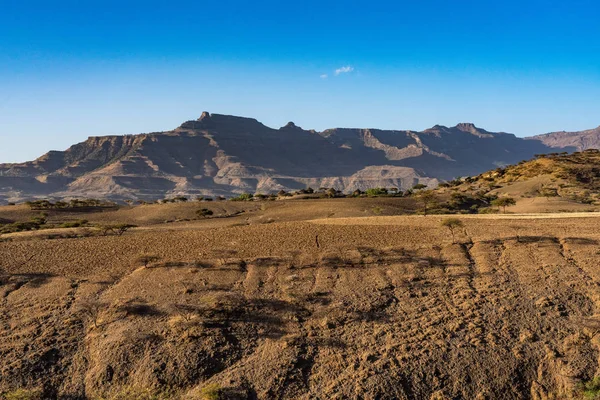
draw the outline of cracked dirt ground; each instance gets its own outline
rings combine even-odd
[[[120,237],[94,237],[74,239],[28,240],[0,243],[0,392],[20,388],[42,388],[47,398],[109,398],[132,388],[171,392],[189,398],[200,398],[201,389],[216,383],[223,398],[294,399],[542,399],[578,398],[577,384],[600,374],[600,244],[599,217],[524,220],[488,217],[464,219],[465,229],[453,245],[448,232],[439,227],[440,216],[416,217],[395,216],[300,221],[197,229],[191,223],[174,230],[161,225],[131,231]],[[134,261],[142,253],[156,254],[161,260],[144,268]]]

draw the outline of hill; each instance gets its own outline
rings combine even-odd
[[[197,120],[188,121],[172,131],[123,136],[92,137],[63,151],[52,151],[34,161],[18,164],[0,164],[0,202],[16,201],[31,198],[53,198],[84,197],[122,199],[154,199],[177,195],[231,195],[244,192],[273,192],[311,187],[332,187],[346,192],[373,187],[396,187],[406,189],[417,183],[434,186],[441,180],[470,175],[530,158],[535,154],[553,152],[552,148],[538,140],[525,140],[506,133],[491,133],[467,123],[453,127],[435,126],[422,132],[367,129],[331,129],[320,132],[303,130],[292,123],[278,129],[269,128],[254,119],[205,113]]]
[[[454,202],[462,202],[468,205],[469,199],[490,199],[506,197],[514,198],[517,202],[516,207],[510,208],[516,212],[549,212],[595,210],[600,203],[600,151],[593,149],[569,154],[570,153],[557,153],[537,155],[534,159],[505,167],[492,170],[479,175],[445,183],[437,191],[439,195],[452,198]]]

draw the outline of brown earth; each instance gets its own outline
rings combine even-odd
[[[0,245],[0,393],[13,393],[18,389],[43,391],[42,398],[94,399],[225,398],[292,399],[567,399],[580,397],[579,384],[600,374],[600,317],[599,222],[597,213],[459,216],[465,225],[452,244],[450,233],[439,226],[442,216],[405,216],[411,199],[378,198],[201,204],[214,210],[213,217],[194,221],[194,212],[200,205],[192,203],[123,207],[115,211],[89,214],[50,212],[49,219],[57,222],[82,218],[99,223],[127,222],[139,225],[122,236],[97,236],[49,240],[43,231],[1,235]],[[0,208],[0,219],[20,220],[36,214],[22,206]],[[144,267],[138,257],[148,253],[159,258]]]

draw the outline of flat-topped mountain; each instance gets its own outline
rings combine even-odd
[[[530,158],[535,154],[555,152],[555,143],[548,140],[524,140],[511,134],[489,132],[466,122],[450,128],[438,125],[423,131],[334,128],[319,132],[301,129],[292,122],[278,129],[268,127],[254,119],[203,112],[201,118],[185,122],[172,131],[120,136],[92,137],[63,151],[52,151],[33,161],[17,164],[0,164],[0,201],[13,201],[39,197],[99,197],[117,199],[153,199],[177,195],[231,195],[244,192],[270,192],[305,188],[332,187],[345,191],[375,187],[393,187],[406,188],[418,183],[435,185],[439,181],[477,173]],[[575,151],[578,147],[574,144],[564,151]]]

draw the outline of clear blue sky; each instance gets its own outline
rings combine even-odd
[[[308,130],[335,127],[369,127],[421,130],[436,124],[450,125],[469,121],[489,130],[512,132],[521,136],[557,130],[579,130],[600,126],[600,4],[596,1],[461,0],[361,1],[166,1],[58,0],[52,1],[0,0],[0,162],[25,161],[53,149],[61,150],[92,135],[136,133],[172,129],[183,121],[196,118],[204,111],[253,117],[276,128],[291,120]]]

